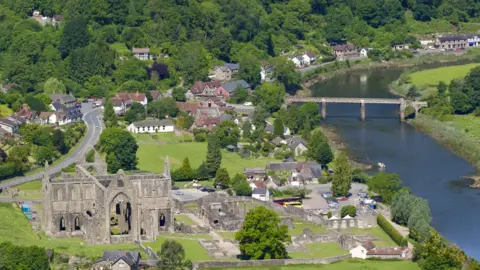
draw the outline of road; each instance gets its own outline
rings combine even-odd
[[[49,167],[49,174],[53,174],[61,172],[61,169],[70,165],[76,162],[81,159],[85,152],[89,147],[96,144],[103,129],[104,128],[103,123],[98,117],[102,115],[101,108],[93,109],[91,103],[82,103],[82,112],[84,112],[83,120],[88,126],[87,133],[81,143],[75,149],[72,153],[69,153],[67,157],[62,161],[54,165]],[[5,180],[0,183],[0,188],[2,188],[19,185],[28,182],[35,180],[41,179],[43,175],[44,171],[43,170],[39,172],[31,175],[22,177],[18,177],[11,180]]]
[[[414,55],[414,56],[418,56],[426,54],[442,53],[443,54],[459,54],[467,52],[465,51],[467,50],[457,51],[442,51],[441,49],[437,49],[427,50],[419,49]],[[330,61],[332,62],[327,62],[315,65],[313,65],[303,68],[297,70],[301,73],[304,73],[310,70],[323,66],[334,63],[336,61]],[[361,56],[357,57],[348,58],[348,60],[353,61],[369,58],[368,57]],[[338,61],[343,61],[347,59],[342,59]]]
[[[185,202],[194,201],[205,196],[209,194],[208,192],[203,192],[199,190],[195,189],[182,189],[180,190],[173,190],[171,191],[172,195],[172,198],[176,199],[180,201]],[[177,192],[181,192],[184,194],[182,195],[176,195]]]

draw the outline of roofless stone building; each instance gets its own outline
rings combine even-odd
[[[45,172],[42,180],[43,198],[43,209],[42,226],[46,234],[58,237],[83,237],[86,242],[93,244],[131,242],[141,240],[154,241],[159,234],[168,231],[173,232],[173,217],[171,191],[171,178],[168,159],[165,159],[163,174],[138,174],[128,175],[121,169],[115,174],[106,174],[106,164],[100,163],[87,163],[76,165],[76,171],[75,176],[63,173],[56,179],[51,178],[48,173],[48,162],[45,166]]]

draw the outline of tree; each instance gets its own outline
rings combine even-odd
[[[185,88],[181,87],[174,87],[172,91],[172,97],[177,101],[186,101],[186,95],[185,97],[186,92],[187,92]]]
[[[44,92],[50,94],[65,94],[66,92],[66,88],[64,84],[62,82],[55,78],[50,78],[45,82],[44,87]]]
[[[57,154],[54,147],[50,145],[46,146],[41,146],[35,153],[36,164],[43,166],[47,161],[51,164],[53,161],[57,156]]]
[[[215,176],[214,186],[220,186],[223,188],[230,186],[230,177],[227,170],[224,168],[219,168],[216,173]]]
[[[118,125],[118,119],[117,115],[114,110],[113,105],[110,101],[110,100],[107,99],[105,103],[104,115],[103,119],[106,127],[108,128],[117,127]]]
[[[302,104],[299,109],[297,117],[301,118],[300,119],[301,127],[304,131],[307,130],[313,130],[318,124],[320,120],[319,108],[317,104],[313,102],[307,102],[309,103]]]
[[[311,132],[311,136],[309,136],[307,152],[307,159],[314,160],[323,166],[325,166],[333,160],[333,153],[329,145],[328,138],[323,134],[322,129],[318,128]]]
[[[175,62],[178,69],[182,74],[186,84],[192,85],[196,80],[202,81],[206,79],[209,71],[209,65],[208,61],[209,55],[204,47],[200,41],[194,41],[185,43],[180,49],[178,57]]]
[[[332,178],[331,190],[333,194],[333,196],[338,197],[347,195],[351,187],[351,183],[352,175],[351,167],[348,161],[346,154],[342,153],[337,157],[336,161],[335,172]]]
[[[63,131],[59,129],[55,129],[52,136],[52,141],[53,145],[62,155],[67,153],[69,149],[68,148],[65,143],[65,140]]]
[[[348,216],[353,217],[357,216],[356,215],[356,207],[353,205],[348,205],[341,208],[341,217],[343,218],[348,215]]]
[[[268,113],[263,106],[256,106],[252,117],[252,123],[254,126],[256,131],[257,130],[261,128],[265,128],[266,124],[266,120],[269,114]]]
[[[401,188],[395,195],[392,200],[391,209],[392,220],[398,224],[403,225],[407,225],[409,219],[411,215],[412,211],[415,207],[416,201],[416,196],[412,195],[409,189]]]
[[[6,161],[7,160],[7,156],[6,152],[2,149],[0,147],[0,163],[2,163]]]
[[[185,252],[182,245],[174,240],[166,240],[161,246],[161,250],[157,252],[159,259],[158,266],[163,270],[174,270],[178,269],[191,268],[192,264],[191,260],[185,260]]]
[[[111,158],[109,164],[109,160],[107,157],[107,167],[110,173],[114,173],[113,169],[117,167],[117,159],[118,161],[121,169],[128,170],[132,170],[136,169],[137,163],[137,158],[136,153],[138,149],[138,146],[132,134],[125,130],[118,128],[107,128],[102,132],[100,136],[99,143],[100,149],[108,155],[114,153],[116,159]]]
[[[214,176],[220,167],[222,159],[219,142],[218,139],[215,134],[210,134],[208,138],[207,151],[206,162],[205,164],[210,174],[210,176]]]
[[[261,73],[260,63],[259,59],[254,56],[255,55],[248,54],[240,60],[239,75],[240,77],[249,83],[252,87],[252,89],[256,86],[260,84],[261,80],[261,76],[260,71]]]
[[[247,180],[243,180],[236,184],[234,188],[236,196],[251,196],[252,194],[252,189],[250,186],[249,182],[245,181]]]
[[[239,243],[239,248],[241,252],[241,256],[245,259],[257,260],[258,259],[283,259],[289,257],[286,249],[286,245],[292,242],[286,225],[280,225],[280,219],[277,213],[262,206],[261,206],[249,211],[245,217],[241,230],[236,233],[235,238]]]
[[[251,127],[252,125],[249,120],[248,120],[244,122],[242,128],[242,137],[245,138],[250,138],[251,136]]]
[[[50,270],[49,259],[46,254],[45,249],[35,246],[17,246],[9,242],[4,242],[0,244],[0,264],[2,269],[11,270],[17,269],[28,270]]]
[[[413,208],[407,224],[410,231],[410,235],[414,237],[414,239],[420,240],[428,237],[430,231],[430,227],[432,219],[430,208],[427,201],[421,198],[416,198],[415,208]]]
[[[106,156],[107,169],[109,173],[114,174],[116,173],[121,169],[121,165],[119,160],[113,152],[111,152]]]
[[[379,172],[375,174],[367,184],[370,191],[376,192],[383,197],[385,203],[390,204],[392,201],[394,195],[401,187],[402,182],[398,174],[392,173]]]
[[[194,172],[191,167],[190,164],[188,157],[185,157],[182,163],[182,166],[176,171],[177,179],[174,180],[178,181],[188,181],[194,178]]]
[[[11,109],[6,105],[2,104],[1,106],[0,104],[0,117],[4,118],[5,117],[9,116],[13,114],[13,110]]]
[[[211,174],[210,173],[208,168],[207,167],[205,162],[203,161],[201,165],[196,169],[195,173],[195,177],[199,180],[203,180],[210,179]]]
[[[146,118],[146,111],[145,107],[141,104],[137,102],[134,102],[131,106],[130,108],[125,114],[124,118],[129,124],[135,122],[143,120]]]
[[[234,95],[233,93],[232,99],[236,102],[234,103],[240,104],[244,102],[248,99],[249,95],[249,94],[248,90],[240,86],[238,86],[235,90]]]
[[[420,97],[420,94],[417,87],[414,85],[412,85],[409,89],[407,95],[408,98],[415,100]]]
[[[239,140],[240,136],[240,131],[237,125],[231,120],[227,120],[222,122],[215,128],[215,135],[218,140],[220,147],[225,147],[229,145],[233,145],[236,146]]]
[[[278,136],[283,137],[284,133],[284,128],[283,121],[280,119],[276,118],[274,121],[274,135]]]
[[[148,103],[147,107],[148,113],[151,116],[160,119],[166,118],[168,116],[172,117],[176,117],[179,111],[178,107],[174,99],[169,97],[168,97]]]
[[[279,82],[283,84],[284,88],[287,92],[291,93],[300,88],[299,83],[300,85],[300,80],[301,76],[298,73],[295,68],[295,64],[291,61],[283,57],[278,57],[272,60],[272,64],[275,68],[273,73],[273,77]]]
[[[59,47],[59,50],[64,58],[68,56],[74,49],[86,46],[89,42],[89,34],[87,30],[87,20],[81,16],[77,16],[79,17],[72,18],[66,21]]]
[[[272,83],[264,83],[258,87],[258,89],[254,92],[255,96],[256,104],[259,105],[271,113],[279,110],[282,105],[284,101],[285,93],[285,88],[282,84]]]

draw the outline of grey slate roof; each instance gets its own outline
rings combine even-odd
[[[59,111],[63,108],[62,104],[56,101],[52,103],[53,108],[54,106],[55,111]]]
[[[234,71],[239,69],[239,64],[233,63],[225,63],[224,66],[230,68],[230,70]]]
[[[271,142],[276,145],[280,145],[282,143],[283,139],[279,137],[275,137]]]
[[[232,115],[228,114],[223,114],[220,118],[220,122],[226,121],[229,120],[233,120],[236,118]]]
[[[169,119],[165,119],[161,120],[156,119],[154,120],[147,120],[136,122],[133,123],[135,127],[140,127],[157,126],[172,126],[174,125],[173,121]]]
[[[223,84],[222,87],[230,93],[234,92],[237,88],[237,87],[241,87],[245,89],[251,88],[250,87],[250,85],[244,80],[239,80],[235,81]]]
[[[293,136],[286,140],[287,142],[287,147],[291,148],[289,149],[294,149],[300,144],[302,144],[306,146],[307,144],[303,138]]]
[[[133,266],[139,263],[141,257],[139,252],[137,251],[120,251],[122,250],[111,251],[107,250],[106,252],[105,250],[103,255],[97,262],[105,261],[109,261],[113,263],[121,259],[123,259],[129,266]]]
[[[266,195],[267,191],[267,188],[255,188],[252,193],[253,194]]]
[[[55,103],[55,101],[59,101],[62,105],[66,105],[64,104],[75,102],[75,97],[71,96],[73,95],[59,94],[51,94],[49,95]]]
[[[266,167],[268,169],[266,170],[277,171],[292,171],[296,169],[297,162],[271,162],[273,163],[268,163]]]
[[[447,36],[439,37],[439,41],[441,42],[456,41],[464,40],[466,41],[468,37],[465,35],[458,35],[454,36]]]

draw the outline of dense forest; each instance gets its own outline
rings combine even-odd
[[[325,56],[331,55],[329,45],[348,41],[360,46],[372,46],[376,49],[391,50],[392,44],[411,43],[420,22],[432,27],[431,22],[445,22],[453,30],[467,24],[474,25],[480,11],[480,2],[473,0],[366,0],[358,1],[342,0],[109,0],[0,0],[0,83],[17,83],[16,91],[0,96],[0,103],[7,104],[15,111],[26,100],[30,106],[41,104],[41,92],[69,92],[78,97],[94,96],[99,97],[106,96],[117,91],[145,91],[151,89],[166,89],[184,82],[187,87],[197,80],[205,80],[212,65],[224,62],[238,62],[244,67],[246,73],[258,70],[260,61],[301,50],[310,50]],[[159,56],[155,63],[133,59],[130,50],[135,47],[149,47],[153,55],[169,55],[168,59]],[[42,16],[63,15],[64,19],[60,24],[43,26],[31,18],[33,10],[38,10]]]

